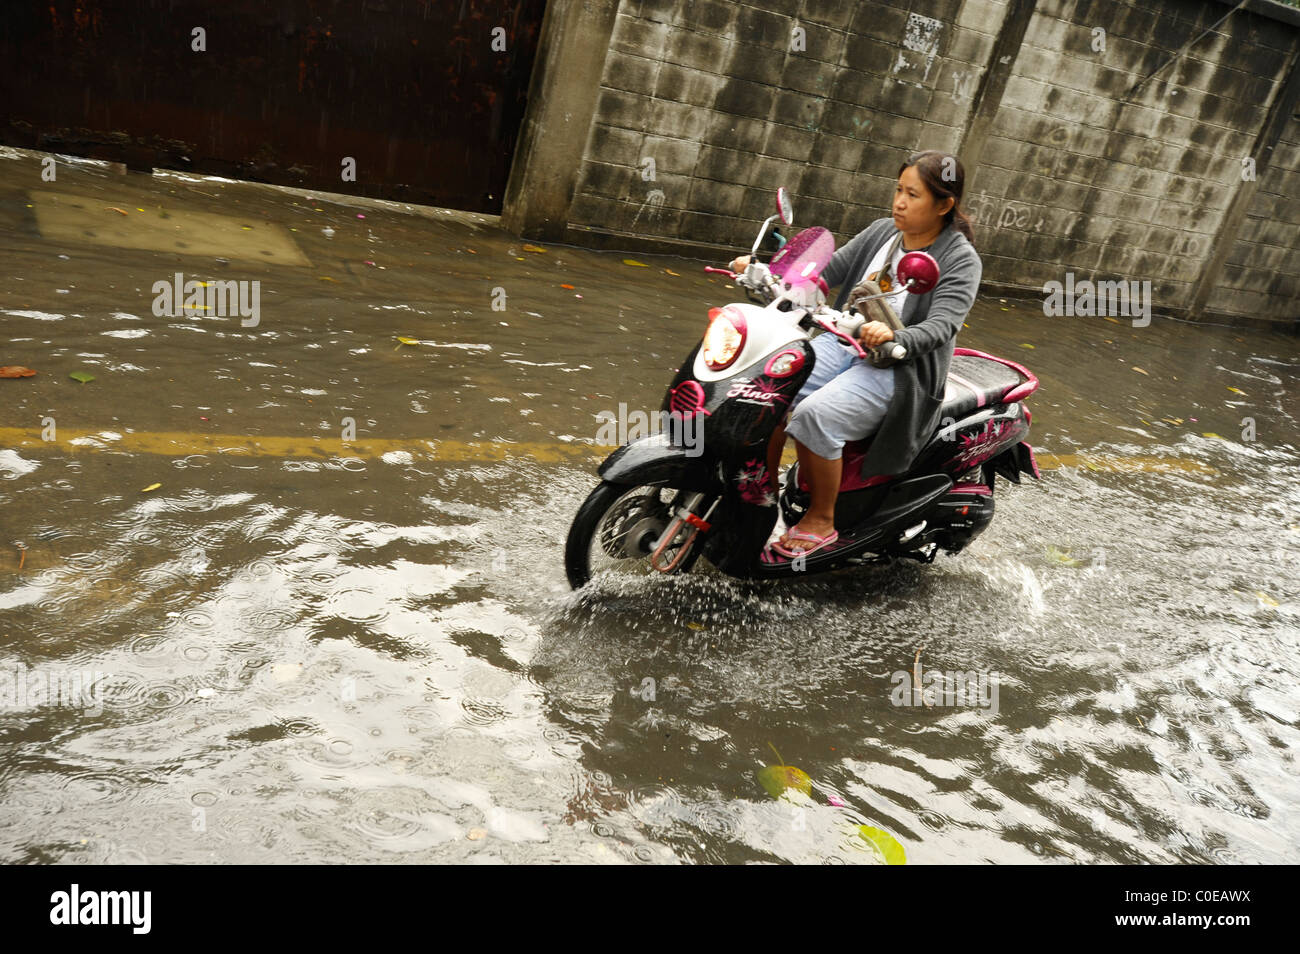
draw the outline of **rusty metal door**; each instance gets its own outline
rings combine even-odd
[[[5,4],[0,16],[0,143],[126,163],[133,168],[161,167],[498,214],[524,110],[546,0],[50,0]]]

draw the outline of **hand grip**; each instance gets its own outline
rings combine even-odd
[[[893,342],[885,342],[868,350],[867,358],[874,367],[881,368],[889,367],[905,358],[907,353],[906,349],[903,345]]]

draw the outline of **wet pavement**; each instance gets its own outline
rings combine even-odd
[[[701,566],[687,578],[609,577],[570,593],[562,565],[563,537],[596,478],[600,411],[658,410],[664,387],[703,329],[707,308],[738,297],[698,261],[531,244],[500,232],[491,218],[168,173],[124,175],[94,163],[61,161],[46,183],[36,154],[0,151],[0,364],[37,370],[0,386],[0,694],[0,860],[7,862],[881,862],[860,825],[901,843],[908,862],[1294,862],[1300,859],[1295,748],[1300,739],[1299,344],[1294,336],[1254,329],[1043,316],[1039,303],[983,298],[958,343],[1025,362],[1043,383],[1029,401],[1043,481],[999,485],[994,523],[961,555],[776,584],[744,584]],[[894,705],[895,673],[912,672],[918,654],[926,671],[997,673],[995,708]],[[154,283],[184,280],[261,282],[257,325],[197,307],[156,316]],[[808,775],[807,792],[772,798],[758,776],[776,754]]]

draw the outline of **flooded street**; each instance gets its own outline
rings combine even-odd
[[[957,343],[1024,362],[1043,382],[1028,402],[1042,482],[998,483],[994,523],[962,554],[773,584],[738,582],[701,563],[689,577],[601,577],[574,594],[565,579],[562,550],[571,519],[598,480],[600,412],[658,411],[665,388],[704,330],[707,308],[743,297],[699,261],[531,244],[502,233],[489,218],[169,173],[123,175],[93,162],[59,163],[57,182],[42,182],[36,153],[0,150],[0,364],[38,372],[0,383],[0,685],[28,689],[0,708],[0,859],[7,863],[756,862],[879,863],[859,825],[884,830],[905,848],[907,863],[1294,863],[1300,860],[1300,591],[1300,340],[1277,331],[1043,316],[1040,303],[982,296]],[[1000,673],[996,709],[894,706],[894,673],[911,672],[918,653],[926,669]],[[157,317],[154,283],[183,280],[261,282],[257,325],[195,309]],[[777,753],[812,779],[806,799],[774,800],[757,778]],[[79,680],[89,701],[56,705],[42,689]]]

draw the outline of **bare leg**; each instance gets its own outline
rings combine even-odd
[[[795,439],[800,472],[805,475],[810,487],[810,503],[808,511],[794,529],[824,537],[834,530],[834,508],[838,495],[842,474],[842,457],[832,460],[820,457]],[[811,548],[813,544],[803,540],[789,541],[788,532],[781,535],[780,543],[784,548],[794,551]]]

